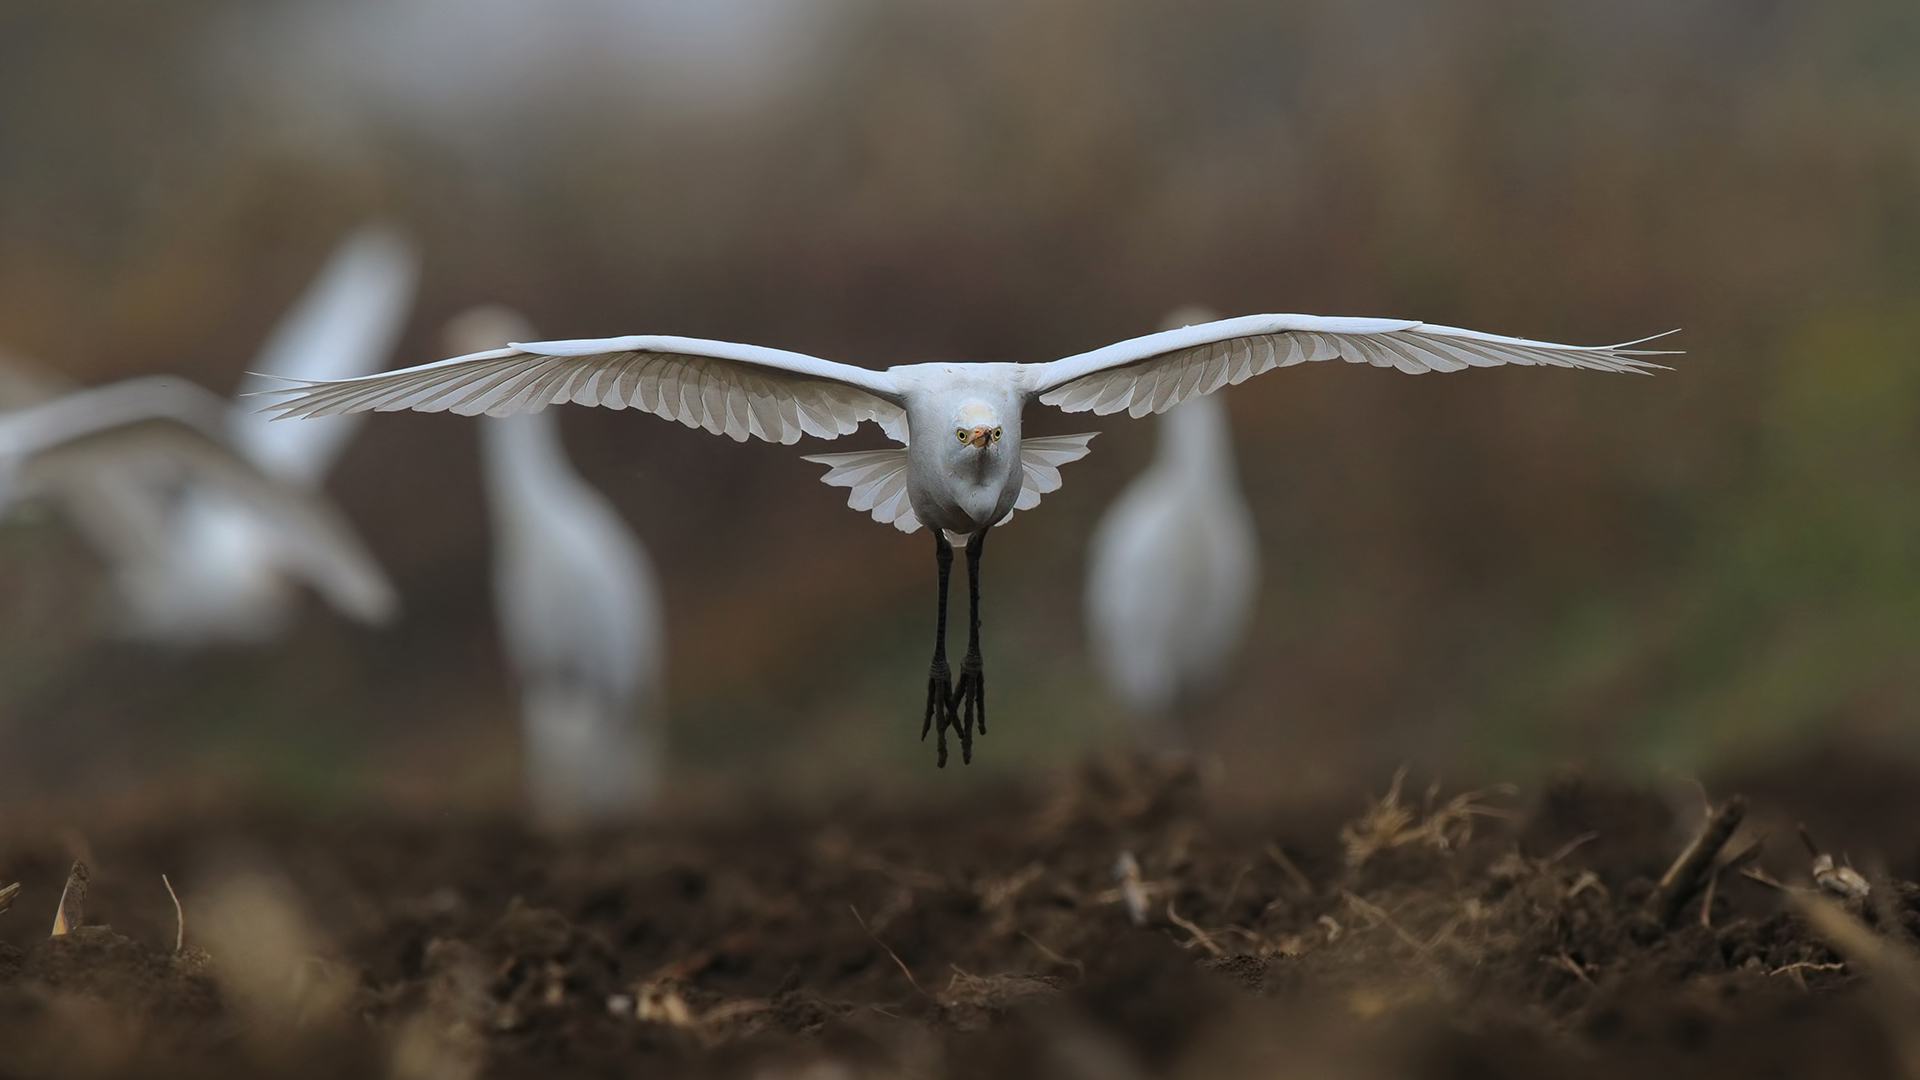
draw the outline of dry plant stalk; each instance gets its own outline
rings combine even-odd
[[[1135,926],[1142,926],[1146,924],[1148,899],[1139,864],[1132,852],[1123,850],[1116,860],[1112,872],[1119,885],[1119,892],[1130,922]]]
[[[167,875],[163,873],[162,879],[175,908],[177,925],[175,953],[180,953],[184,950],[185,932],[184,908]]]
[[[1218,957],[1226,955],[1226,950],[1215,942],[1209,934],[1196,924],[1179,915],[1173,905],[1173,901],[1169,901],[1166,906],[1166,911],[1169,921],[1189,933],[1193,940],[1183,944],[1183,948],[1196,944],[1205,949],[1211,956]]]
[[[1735,794],[1710,814],[1695,837],[1670,866],[1648,900],[1648,909],[1663,927],[1673,927],[1687,902],[1707,885],[1709,876],[1716,877],[1715,868],[1719,855],[1743,819],[1747,808],[1744,797]]]
[[[322,957],[326,947],[293,886],[277,874],[253,870],[230,876],[196,899],[201,939],[215,957],[214,972],[228,998],[255,1023],[255,1034],[272,1046],[287,1031],[329,1023],[343,1014],[355,981],[352,975]]]
[[[1294,886],[1303,894],[1312,895],[1314,891],[1312,883],[1277,843],[1269,842],[1265,846],[1265,853],[1287,876]]]
[[[915,991],[932,1001],[932,996],[927,994],[921,987],[911,971],[890,946],[886,945],[870,927],[865,919],[851,903],[849,907],[857,922],[872,940],[883,949],[905,976]]]
[[[0,888],[0,914],[9,910],[15,898],[22,888],[19,882]]]
[[[1908,947],[1875,933],[1839,903],[1810,892],[1792,892],[1794,906],[1825,939],[1852,964],[1868,975],[1875,990],[1874,999],[1905,1076],[1912,1080],[1920,1080],[1920,1028],[1911,1021],[1920,1011],[1920,960]]]
[[[1357,869],[1381,851],[1420,843],[1444,851],[1457,849],[1471,840],[1474,817],[1508,817],[1510,812],[1483,802],[1488,795],[1511,795],[1514,789],[1508,784],[1492,789],[1465,792],[1436,807],[1438,783],[1429,788],[1423,815],[1400,803],[1401,791],[1409,769],[1403,765],[1395,774],[1387,793],[1358,819],[1341,827],[1339,836],[1346,850],[1346,865]]]
[[[82,861],[75,861],[72,866],[58,906],[50,937],[64,936],[82,924],[84,917],[84,906],[90,875],[87,865]]]

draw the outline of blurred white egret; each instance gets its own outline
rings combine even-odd
[[[1238,486],[1226,410],[1220,395],[1191,396],[1161,416],[1155,459],[1123,492],[1098,523],[1091,539],[1085,598],[1087,632],[1093,656],[1112,690],[1136,712],[1146,741],[1173,746],[1185,740],[1174,713],[1214,681],[1239,644],[1255,599],[1259,578],[1257,540],[1252,517]],[[1189,308],[1168,318],[1171,327],[1212,320],[1211,314]]]
[[[984,686],[978,647],[979,561],[986,531],[1060,486],[1059,465],[1085,455],[1090,434],[1021,440],[1022,410],[1031,399],[1069,411],[1144,416],[1280,366],[1337,358],[1418,373],[1517,363],[1628,372],[1658,368],[1633,346],[1573,347],[1406,321],[1290,315],[1254,315],[1156,333],[1050,363],[922,363],[874,371],[775,349],[679,337],[641,336],[519,344],[393,372],[291,389],[276,409],[281,416],[325,416],[370,410],[446,411],[503,416],[565,402],[647,411],[744,442],[749,436],[789,444],[806,435],[836,439],[871,419],[902,447],[808,457],[830,467],[825,482],[852,488],[849,505],[909,533],[924,523],[933,527],[939,582],[939,618],[922,731],[936,730],[939,762],[945,764],[947,728],[954,729],[969,759],[972,733],[985,730]],[[969,647],[956,685],[950,681],[944,645],[947,588],[953,541],[966,543],[970,582]]]
[[[664,628],[658,587],[650,559],[610,503],[574,472],[565,455],[555,413],[529,411],[482,422],[486,484],[494,527],[494,587],[501,634],[521,685],[523,741],[529,796],[538,816],[555,824],[615,818],[642,810],[656,793],[664,763]],[[470,309],[448,325],[448,342],[461,351],[492,348],[532,334],[518,316],[502,307]]]
[[[294,581],[310,582],[341,613],[374,625],[390,619],[397,605],[393,590],[377,563],[363,554],[352,565],[317,567],[303,563],[250,507],[217,489],[191,486],[180,492],[170,511],[169,538],[157,560],[130,564],[120,578],[128,609],[128,630],[136,636],[185,645],[266,641],[284,632],[294,612]],[[411,246],[387,227],[371,223],[356,230],[340,243],[306,292],[270,335],[239,390],[246,395],[292,380],[349,378],[379,369],[390,353],[410,307],[417,262]],[[270,424],[249,401],[236,401],[227,410],[226,425],[231,442],[270,475],[303,490],[316,490],[360,424],[330,420],[318,428]],[[328,582],[352,582],[349,589]]]
[[[330,593],[353,597],[367,587],[352,568],[371,563],[354,535],[323,499],[273,478],[227,444],[222,421],[228,402],[185,380],[157,376],[139,378],[68,393],[0,413],[0,515],[18,500],[48,495],[61,501],[116,566],[153,560],[168,541],[166,492],[188,488],[208,491],[247,509],[253,522],[293,561],[310,569],[318,586]]]

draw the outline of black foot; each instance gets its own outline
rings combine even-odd
[[[947,760],[946,732],[949,726],[956,726],[954,696],[950,670],[945,660],[937,658],[933,662],[930,670],[926,708],[924,713],[921,737],[923,742],[930,730],[936,733],[938,767],[944,768]]]
[[[983,668],[980,655],[970,652],[963,660],[960,676],[954,694],[955,723],[961,733],[963,752],[963,761],[970,762],[971,739],[974,732],[984,735],[986,731],[986,717]]]

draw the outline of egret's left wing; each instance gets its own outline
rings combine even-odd
[[[1042,402],[1069,412],[1091,411],[1102,416],[1124,410],[1135,418],[1164,411],[1189,396],[1208,393],[1278,367],[1336,358],[1415,374],[1514,364],[1646,373],[1662,367],[1644,358],[1668,352],[1632,348],[1640,342],[1590,347],[1569,346],[1412,321],[1279,314],[1246,316],[1174,329],[1120,342],[1091,352],[1032,367],[1027,384]]]
[[[1023,438],[1020,447],[1022,474],[1022,488],[1014,510],[1030,510],[1039,504],[1043,495],[1059,489],[1063,482],[1059,469],[1063,465],[1080,459],[1090,452],[1089,443],[1099,432],[1066,435]]]

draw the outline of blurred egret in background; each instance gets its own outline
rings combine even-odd
[[[1220,395],[1202,395],[1185,400],[1161,416],[1156,453],[1151,465],[1123,491],[1097,524],[1090,543],[1085,600],[1088,640],[1095,660],[1111,691],[1137,715],[1140,739],[1153,746],[1180,747],[1190,739],[1179,714],[1217,680],[1244,636],[1259,585],[1258,543],[1251,514],[1239,487],[1226,408]],[[1173,313],[1164,324],[1168,329],[1214,320],[1213,313],[1191,307]]]
[[[358,571],[373,564],[352,532],[324,499],[272,476],[229,444],[224,422],[228,403],[197,385],[176,378],[151,376],[61,394],[0,413],[0,515],[19,500],[45,496],[58,502],[119,571],[156,565],[170,541],[168,491],[197,490],[237,508],[289,563],[306,568],[317,587],[340,603],[367,606],[379,599],[369,591],[385,584]]]
[[[319,417],[373,410],[447,411],[503,417],[564,402],[644,410],[744,442],[749,436],[790,445],[806,434],[827,440],[851,433],[871,419],[900,447],[808,457],[830,467],[824,482],[853,489],[848,503],[905,532],[932,526],[939,586],[938,616],[922,732],[937,732],[938,763],[946,762],[946,731],[954,730],[969,761],[973,733],[985,731],[984,682],[979,645],[979,564],[986,532],[1061,485],[1059,466],[1087,454],[1089,434],[1021,439],[1021,419],[1029,400],[1077,413],[1148,415],[1278,367],[1335,358],[1416,373],[1518,364],[1641,373],[1657,367],[1636,344],[1579,348],[1411,321],[1273,314],[1229,319],[1152,334],[1049,363],[922,363],[871,370],[777,349],[673,336],[643,336],[514,344],[379,375],[293,387],[274,411],[286,416]],[[951,682],[945,652],[947,592],[955,542],[964,543],[969,571],[969,642],[957,682]]]
[[[120,561],[118,578],[128,610],[128,631],[136,636],[183,645],[263,642],[283,634],[294,614],[293,580],[311,583],[337,610],[361,622],[376,624],[389,620],[397,606],[393,590],[379,566],[357,544],[351,560],[318,565],[287,547],[283,530],[266,527],[252,506],[220,489],[191,485],[170,494],[165,538],[144,558]],[[241,397],[228,407],[225,424],[230,442],[264,471],[293,488],[316,491],[360,424],[329,422],[318,427],[273,423],[247,395],[295,380],[347,378],[377,370],[385,364],[409,311],[417,272],[416,257],[408,243],[384,225],[365,225],[348,236],[336,249],[305,294],[272,333],[241,385]]]
[[[554,825],[615,819],[641,811],[655,797],[663,771],[665,750],[663,613],[655,573],[641,544],[608,501],[582,479],[567,460],[555,411],[529,411],[482,421],[486,489],[493,519],[495,598],[500,631],[521,686],[523,747],[528,795],[538,817]],[[449,345],[463,354],[534,336],[519,316],[503,307],[470,309],[449,323]]]

